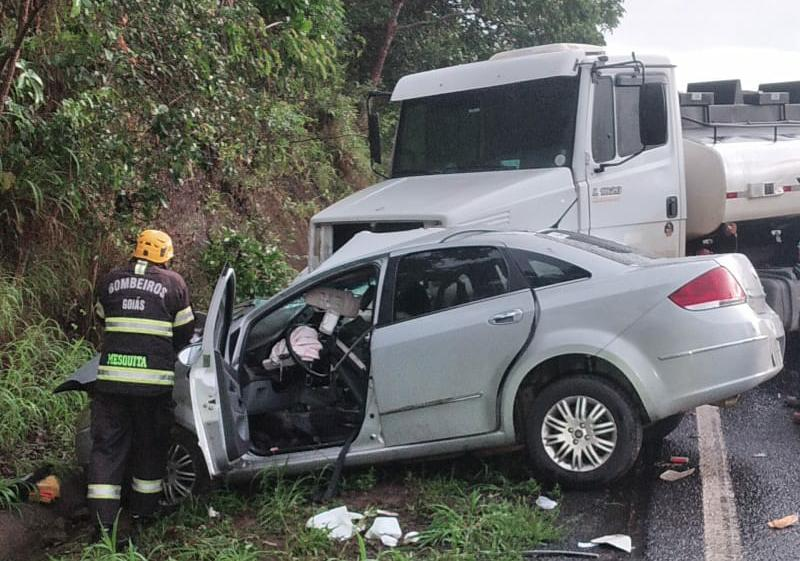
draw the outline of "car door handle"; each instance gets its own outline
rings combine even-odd
[[[521,321],[524,312],[520,309],[515,309],[510,311],[509,311],[498,314],[489,319],[489,323],[493,325],[499,325],[512,324]]]
[[[666,200],[666,215],[668,219],[675,218],[678,216],[678,196],[669,196]]]

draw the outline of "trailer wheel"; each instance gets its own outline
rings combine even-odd
[[[570,488],[584,488],[606,484],[617,479],[629,471],[637,459],[642,444],[642,426],[635,406],[627,395],[614,385],[595,376],[577,374],[561,378],[538,392],[529,403],[526,425],[526,443],[532,466],[539,476],[550,482],[556,482]]]

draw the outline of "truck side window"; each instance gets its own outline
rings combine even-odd
[[[595,162],[606,162],[614,159],[616,154],[615,123],[613,96],[614,85],[610,77],[600,77],[595,84],[592,123],[592,154]]]
[[[640,129],[640,119],[639,104],[641,91],[639,87],[619,87],[615,87],[615,105],[617,120],[617,129],[618,157],[625,157],[641,151],[642,147]]]
[[[447,309],[453,307],[504,294],[509,291],[508,267],[501,253],[496,247],[460,247],[416,253],[402,257],[398,265],[394,298],[394,321],[400,321]]]

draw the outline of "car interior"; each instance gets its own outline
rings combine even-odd
[[[361,427],[365,410],[370,364],[370,344],[377,287],[378,269],[368,266],[331,279],[315,286],[296,298],[251,323],[243,345],[240,377],[242,396],[247,408],[253,453],[268,455],[341,444]]]

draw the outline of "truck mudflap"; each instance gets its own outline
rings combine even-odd
[[[800,279],[795,268],[785,267],[781,268],[760,269],[757,271],[766,295],[766,300],[768,304],[776,313],[780,317],[786,332],[797,331],[800,327]]]

